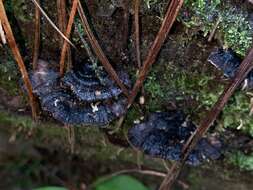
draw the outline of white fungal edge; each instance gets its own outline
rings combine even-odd
[[[221,70],[214,62],[209,59],[208,60],[209,64],[210,63],[218,69]]]
[[[208,62],[212,64],[214,66],[219,70],[221,71],[223,70],[214,63],[214,62],[209,59],[208,58]],[[223,74],[224,76],[229,78],[230,77],[223,72]]]

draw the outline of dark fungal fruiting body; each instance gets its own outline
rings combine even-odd
[[[218,49],[214,51],[209,55],[208,60],[210,63],[222,71],[224,75],[225,76],[231,79],[234,78],[237,71],[242,61],[242,59],[236,55],[236,53],[229,49],[228,50]],[[253,89],[253,72],[251,71],[242,83],[242,89],[245,90],[249,90]]]
[[[33,90],[34,94],[38,96],[43,110],[51,114],[53,118],[65,124],[74,125],[76,124],[94,126],[104,126],[110,123],[114,119],[118,117],[124,113],[126,104],[126,100],[121,97],[113,99],[107,99],[103,101],[96,101],[95,98],[93,102],[80,100],[68,87],[61,83],[60,77],[58,73],[48,67],[50,65],[46,62],[41,60],[38,63],[38,69],[31,73],[30,76],[32,82]],[[92,83],[94,84],[94,80],[89,80],[91,79],[83,76],[83,83],[87,86]],[[100,81],[96,81],[97,86]],[[81,74],[85,74],[86,71]]]
[[[104,100],[111,99],[111,98],[119,96],[122,92],[120,88],[116,85],[114,81],[110,79],[108,75],[103,71],[98,71],[97,74],[95,70],[90,63],[82,63],[82,65],[66,74],[63,80],[63,82],[66,86],[70,87],[74,94],[81,100],[87,102],[91,102]],[[119,71],[118,74],[121,80],[125,85],[129,86],[130,82],[127,74],[123,72]]]
[[[50,112],[54,118],[66,124],[75,124],[90,125],[103,126],[109,124],[114,118],[115,120],[115,116],[111,109],[110,105],[99,103],[98,105],[94,105],[97,108],[92,107],[93,105],[83,104],[83,103],[77,100],[73,99],[73,95],[72,95],[66,91],[61,89],[57,90],[53,90],[49,95],[44,97],[41,101],[41,105],[43,109],[44,110]]]
[[[186,140],[190,137],[191,133],[195,131],[196,127],[192,122],[186,120],[186,118],[182,112],[176,111],[172,111],[170,112],[152,113],[146,122],[136,125],[129,130],[128,136],[130,141],[134,146],[143,151],[147,154],[153,157],[157,157],[168,160],[180,160],[182,148]],[[188,158],[186,163],[194,166],[198,165],[204,161],[210,159],[217,159],[221,154],[219,149],[217,145],[212,145],[206,138],[202,138],[195,148],[191,153]]]

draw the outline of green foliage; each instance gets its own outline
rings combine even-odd
[[[17,81],[19,81],[19,72],[16,64],[12,57],[9,55],[6,56],[6,58],[3,58],[0,53],[0,86],[6,90],[12,95],[16,95],[18,91],[19,87]]]
[[[148,109],[153,110],[154,105],[156,109],[161,108],[164,101],[169,100],[179,102],[189,98],[193,100],[198,102],[199,106],[197,110],[206,109],[210,107],[214,104],[217,99],[219,94],[221,93],[223,88],[222,85],[216,85],[216,89],[210,90],[210,84],[213,79],[211,75],[207,75],[206,73],[200,74],[198,72],[194,73],[189,72],[185,70],[173,68],[168,67],[162,71],[153,70],[147,80],[144,86],[145,87],[145,91],[149,94],[150,98],[148,104]],[[196,113],[196,108],[190,107],[192,108],[185,108],[190,112],[194,110]],[[159,80],[156,76],[159,71]]]
[[[197,72],[190,72],[184,69],[167,67],[169,68],[154,68],[147,80],[144,86],[145,88],[145,92],[148,93],[149,97],[147,101],[147,108],[149,111],[162,110],[164,102],[172,101],[178,104],[185,102],[183,107],[184,111],[192,115],[196,122],[197,122],[206,115],[207,111],[214,105],[224,88],[224,84],[217,84],[214,80],[212,73],[200,73],[196,70],[200,67],[198,66],[194,70],[194,65],[191,69]],[[250,103],[251,95],[238,90],[230,99],[223,111],[218,121],[219,126],[227,128],[237,129],[246,133],[253,137],[253,117],[249,115],[250,111]],[[191,102],[193,102],[193,106]]]
[[[99,179],[95,186],[95,190],[148,190],[148,188],[144,186],[141,182],[130,176],[126,175],[119,175],[121,176],[116,176],[111,178],[107,180],[101,179]],[[101,181],[103,182],[98,182]]]
[[[28,15],[24,12],[26,12],[28,8],[27,4],[25,0],[6,0],[5,1],[4,0],[5,6],[7,13],[9,12],[13,12],[18,18],[19,19],[22,21],[27,21],[28,19]]]
[[[227,128],[227,127],[236,129],[241,130],[249,134],[253,137],[253,120],[252,115],[251,117],[249,113],[250,111],[250,97],[248,96],[244,93],[238,91],[235,95],[231,97],[229,102],[223,111],[222,120],[220,123],[223,127]]]
[[[223,32],[224,42],[224,46],[233,48],[238,54],[243,55],[244,55],[251,46],[252,42],[252,29],[249,23],[246,19],[246,15],[245,14],[241,12],[237,12],[236,10],[231,8],[226,12],[224,12],[222,17],[223,19],[221,26],[222,34]]]
[[[252,41],[252,36],[253,32],[248,20],[247,21],[248,14],[243,11],[226,4],[223,5],[220,0],[209,1],[207,0],[186,0],[185,3],[184,10],[180,16],[180,20],[184,22],[188,27],[197,27],[204,32],[204,36],[211,33],[214,29],[218,23],[217,29],[217,33],[219,33],[224,46],[231,48],[239,54],[243,56],[246,54],[247,50],[251,47]],[[187,12],[188,16],[183,15]]]
[[[158,81],[156,77],[156,73],[153,72],[152,74],[147,77],[147,81],[145,83],[144,87],[147,92],[150,93],[152,98],[163,98],[165,95],[164,91],[163,91],[161,86],[158,82]]]
[[[245,154],[241,152],[237,152],[233,154],[232,154],[230,158],[230,162],[235,165],[240,167],[242,169],[248,171],[253,171],[253,153],[252,153],[249,155],[245,155]]]

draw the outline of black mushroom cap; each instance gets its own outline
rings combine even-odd
[[[69,87],[70,87],[73,92],[80,100],[88,102],[91,102],[104,100],[119,96],[122,92],[120,88],[117,85],[109,76],[105,71],[97,69],[97,72],[96,69],[89,63],[84,63],[75,69],[67,73],[63,79],[63,84]],[[124,84],[129,87],[130,85],[130,81],[127,74],[122,71],[117,72],[123,84]]]
[[[225,76],[231,79],[234,78],[237,71],[242,61],[242,59],[238,56],[237,56],[235,52],[234,52],[230,49],[226,50],[222,49],[216,49],[209,55],[208,60],[209,62],[223,72],[224,76]],[[253,72],[251,71],[242,83],[242,89],[245,90],[249,90],[253,89]]]
[[[172,111],[168,112],[160,112],[152,113],[146,122],[136,125],[129,130],[128,136],[130,141],[134,146],[143,151],[147,154],[151,156],[169,160],[180,160],[182,148],[184,144],[191,134],[195,131],[196,127],[192,122],[186,120],[185,116],[182,112],[178,111]],[[211,144],[206,138],[202,138],[199,142],[194,150],[190,154],[186,162],[191,165],[198,165],[207,159],[217,159],[221,154],[219,146]]]
[[[125,111],[126,103],[126,98],[118,97],[113,100],[109,100],[101,102],[87,102],[79,100],[72,91],[62,85],[60,79],[59,73],[47,67],[49,63],[40,60],[38,63],[38,68],[34,72],[30,73],[30,76],[33,88],[34,93],[39,99],[43,110],[49,112],[52,117],[57,120],[63,123],[72,125],[76,124],[94,126],[104,126],[110,123],[114,119],[122,115]]]

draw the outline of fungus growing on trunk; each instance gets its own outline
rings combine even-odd
[[[181,157],[181,153],[183,146],[186,141],[191,135],[191,133],[195,131],[196,127],[192,122],[188,121],[183,113],[178,111],[171,111],[169,112],[156,112],[151,114],[146,122],[136,125],[129,130],[128,136],[130,141],[134,146],[143,151],[150,156],[157,157],[168,160],[174,160],[178,161]],[[188,157],[187,163],[191,165],[198,165],[204,161],[210,159],[217,159],[221,155],[220,148],[220,143],[214,142],[211,143],[207,138],[202,138],[196,147]]]
[[[70,72],[68,79],[70,78],[76,82],[72,84],[70,90],[68,86],[64,86],[65,83],[61,84],[60,76],[57,72],[49,68],[49,63],[41,60],[39,60],[37,69],[30,74],[31,79],[34,93],[39,99],[43,110],[48,112],[57,120],[65,124],[76,124],[96,126],[104,126],[110,123],[115,118],[120,116],[124,113],[126,104],[126,99],[117,96],[121,93],[120,89],[115,95],[113,100],[111,94],[107,97],[103,96],[102,100],[100,96],[97,100],[94,95],[95,91],[93,90],[97,90],[100,84],[100,80],[94,75],[90,75],[90,66],[85,66],[82,71],[78,70]],[[73,89],[87,90],[89,93],[85,93],[86,101],[79,97],[75,96],[79,93]],[[104,84],[113,84],[108,77],[107,78],[104,72],[102,78],[106,79]],[[111,86],[107,86],[107,88],[112,87],[116,88],[112,85]],[[86,88],[79,88],[83,86]],[[73,77],[77,77],[78,74],[78,79]],[[91,95],[92,97],[86,97]]]
[[[218,49],[214,51],[209,55],[208,60],[210,63],[222,71],[224,75],[225,76],[231,79],[234,78],[237,71],[242,61],[241,58],[237,56],[235,52],[234,53],[231,49],[225,50],[222,49]],[[243,90],[249,90],[253,89],[253,73],[252,70],[244,80],[241,85]]]

